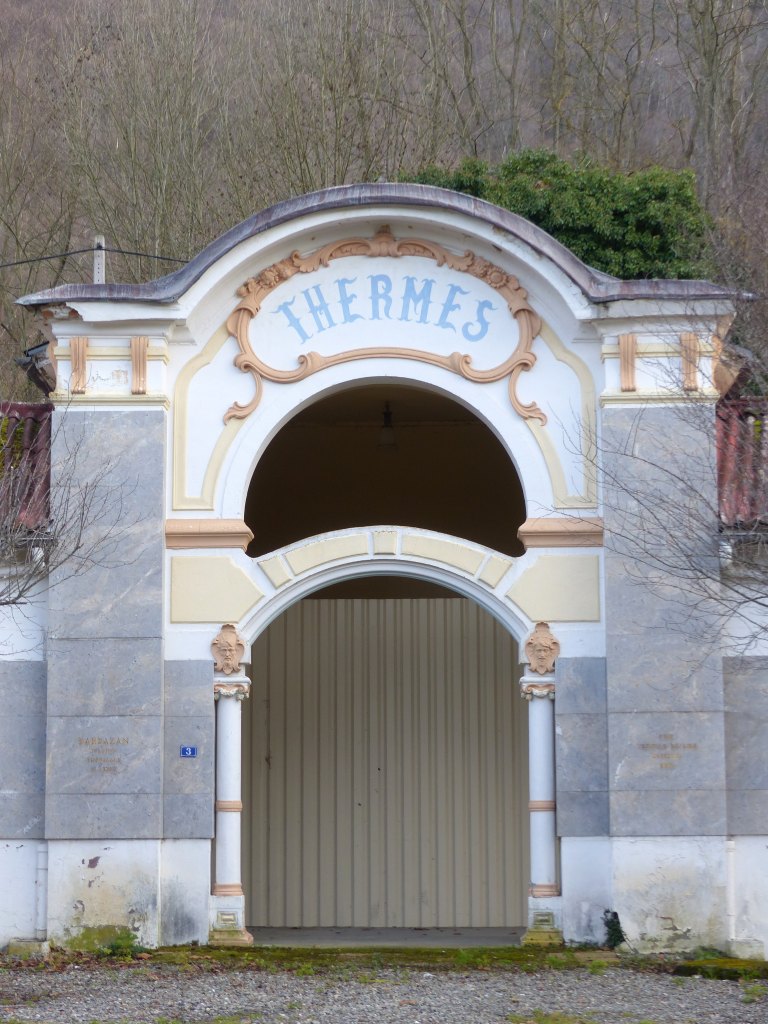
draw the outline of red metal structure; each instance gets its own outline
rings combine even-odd
[[[0,513],[7,524],[10,519],[11,529],[18,528],[34,533],[46,528],[49,519],[51,419],[53,407],[50,403],[32,403],[0,402]]]

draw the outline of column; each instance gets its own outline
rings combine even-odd
[[[215,870],[211,901],[211,922],[210,941],[217,944],[244,945],[253,941],[245,926],[245,903],[241,877],[241,718],[242,702],[248,697],[251,684],[240,665],[246,647],[232,624],[226,624],[212,643],[215,661],[214,696],[217,705],[216,718]]]
[[[557,843],[556,836],[554,704],[555,694],[554,666],[561,647],[546,623],[539,622],[524,646],[528,663],[520,681],[521,697],[529,703],[529,794],[530,846],[529,927],[524,942],[542,944],[562,941],[560,926],[560,889],[557,876]]]
[[[250,682],[246,677],[214,682],[214,697],[217,703],[216,724],[216,770],[215,879],[213,889],[213,895],[242,895],[240,854],[241,856],[241,703],[249,694]]]
[[[557,884],[554,749],[554,708],[555,686],[553,679],[534,678],[526,674],[520,679],[521,695],[529,704],[529,799],[531,874],[530,895],[534,897],[558,896],[560,892]]]

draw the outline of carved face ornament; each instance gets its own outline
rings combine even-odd
[[[551,632],[547,623],[538,622],[525,644],[525,650],[531,671],[542,675],[554,673],[555,662],[560,650],[560,644]]]
[[[211,644],[214,657],[214,665],[215,671],[229,675],[239,671],[241,667],[241,663],[245,650],[244,642],[238,634],[234,625],[226,623]]]

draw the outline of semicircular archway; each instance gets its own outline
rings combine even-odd
[[[378,384],[348,388],[305,407],[286,424],[272,440],[256,466],[246,500],[245,521],[255,536],[247,552],[255,557],[313,534],[381,522],[402,524],[463,537],[514,557],[524,553],[516,532],[526,518],[524,492],[515,468],[498,439],[472,412],[444,395],[400,384]]]

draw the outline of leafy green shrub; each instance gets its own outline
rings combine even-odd
[[[706,243],[709,221],[696,195],[695,178],[691,171],[674,171],[659,167],[628,173],[615,171],[585,159],[572,163],[544,150],[522,150],[494,166],[475,159],[467,160],[454,169],[429,166],[403,179],[455,190],[489,201],[518,214],[544,229],[590,266],[624,279],[643,278],[696,278],[711,273],[706,257]]]

